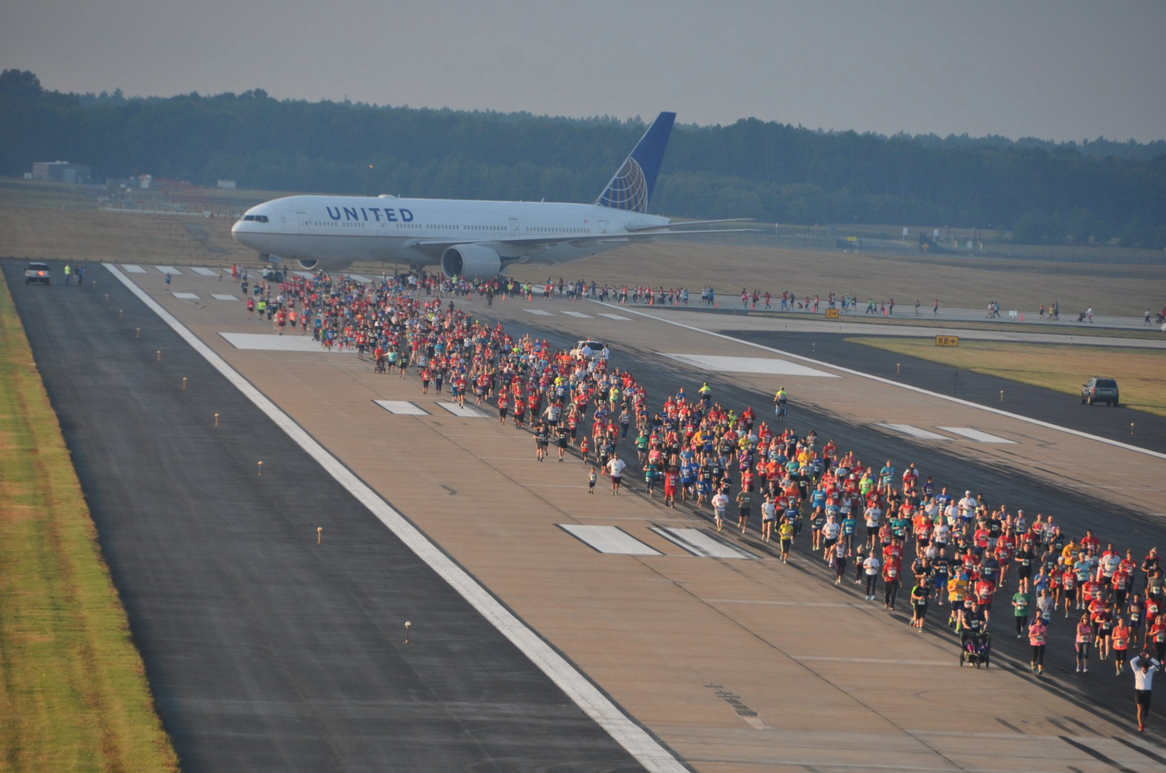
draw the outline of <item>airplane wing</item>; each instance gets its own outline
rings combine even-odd
[[[637,233],[659,231],[663,229],[670,229],[676,227],[683,227],[701,225],[708,225],[726,223],[734,223],[753,222],[753,218],[733,218],[729,219],[694,220],[688,221],[673,221],[667,224],[644,226],[638,226],[632,225],[626,226],[625,230]]]
[[[534,249],[557,244],[570,244],[580,246],[615,243],[648,241],[657,236],[674,236],[733,233],[757,233],[763,229],[729,229],[669,230],[671,226],[665,225],[657,227],[647,227],[624,233],[619,232],[563,237],[517,237],[483,240],[462,239],[452,240],[418,239],[405,245],[432,255],[439,255],[449,248],[469,244],[495,245]],[[719,222],[741,222],[738,220],[725,220],[721,221],[693,221],[714,223]]]

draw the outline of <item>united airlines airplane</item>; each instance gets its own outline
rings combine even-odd
[[[407,264],[414,268],[439,264],[447,277],[491,277],[515,263],[556,264],[594,255],[632,242],[649,241],[661,235],[737,232],[744,229],[689,230],[694,226],[737,221],[713,220],[677,222],[665,217],[646,214],[676,114],[665,112],[657,117],[593,204],[422,199],[392,197],[292,196],[269,201],[249,209],[231,230],[234,238],[270,261],[295,260],[305,269],[341,270],[356,261]]]

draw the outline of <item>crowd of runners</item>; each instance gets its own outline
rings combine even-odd
[[[1073,647],[1078,673],[1107,660],[1116,674],[1144,647],[1166,657],[1166,596],[1162,562],[1155,548],[1143,556],[1103,541],[1091,531],[1067,535],[1053,515],[1010,510],[968,490],[954,492],[923,475],[916,465],[867,464],[831,440],[800,433],[785,422],[788,397],[783,387],[776,392],[774,416],[759,417],[751,406],[736,410],[719,404],[707,382],[690,395],[682,388],[654,406],[634,376],[593,353],[558,350],[531,336],[515,337],[456,308],[455,295],[512,291],[510,283],[495,288],[412,277],[388,277],[372,284],[321,275],[311,278],[293,276],[279,284],[244,285],[248,315],[266,317],[276,329],[312,335],[325,348],[350,348],[370,359],[376,372],[417,377],[422,393],[448,394],[453,401],[495,408],[499,422],[532,432],[537,460],[579,455],[588,469],[586,490],[594,494],[599,478],[606,477],[615,496],[632,480],[649,497],[661,496],[665,507],[684,505],[709,513],[717,531],[732,527],[774,547],[782,562],[800,555],[829,565],[835,584],[861,585],[866,600],[894,611],[902,591],[911,612],[911,625],[923,630],[934,607],[965,648],[984,655],[991,644],[986,630],[993,614],[1011,619],[1015,637],[1029,639],[1032,671],[1041,674],[1052,630],[1063,629],[1064,646]]]

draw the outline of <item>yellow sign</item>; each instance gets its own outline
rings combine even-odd
[[[958,347],[959,343],[959,336],[936,335],[935,340],[935,346],[941,346]]]
[[[825,309],[825,319],[839,319],[839,309]]]

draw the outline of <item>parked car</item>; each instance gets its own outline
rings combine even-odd
[[[1119,389],[1115,378],[1093,377],[1082,386],[1081,399],[1082,404],[1092,405],[1096,402],[1105,402],[1113,406],[1119,405]]]
[[[41,283],[47,285],[51,285],[51,270],[47,263],[40,262],[30,262],[26,268],[25,275],[26,285],[35,282]]]

